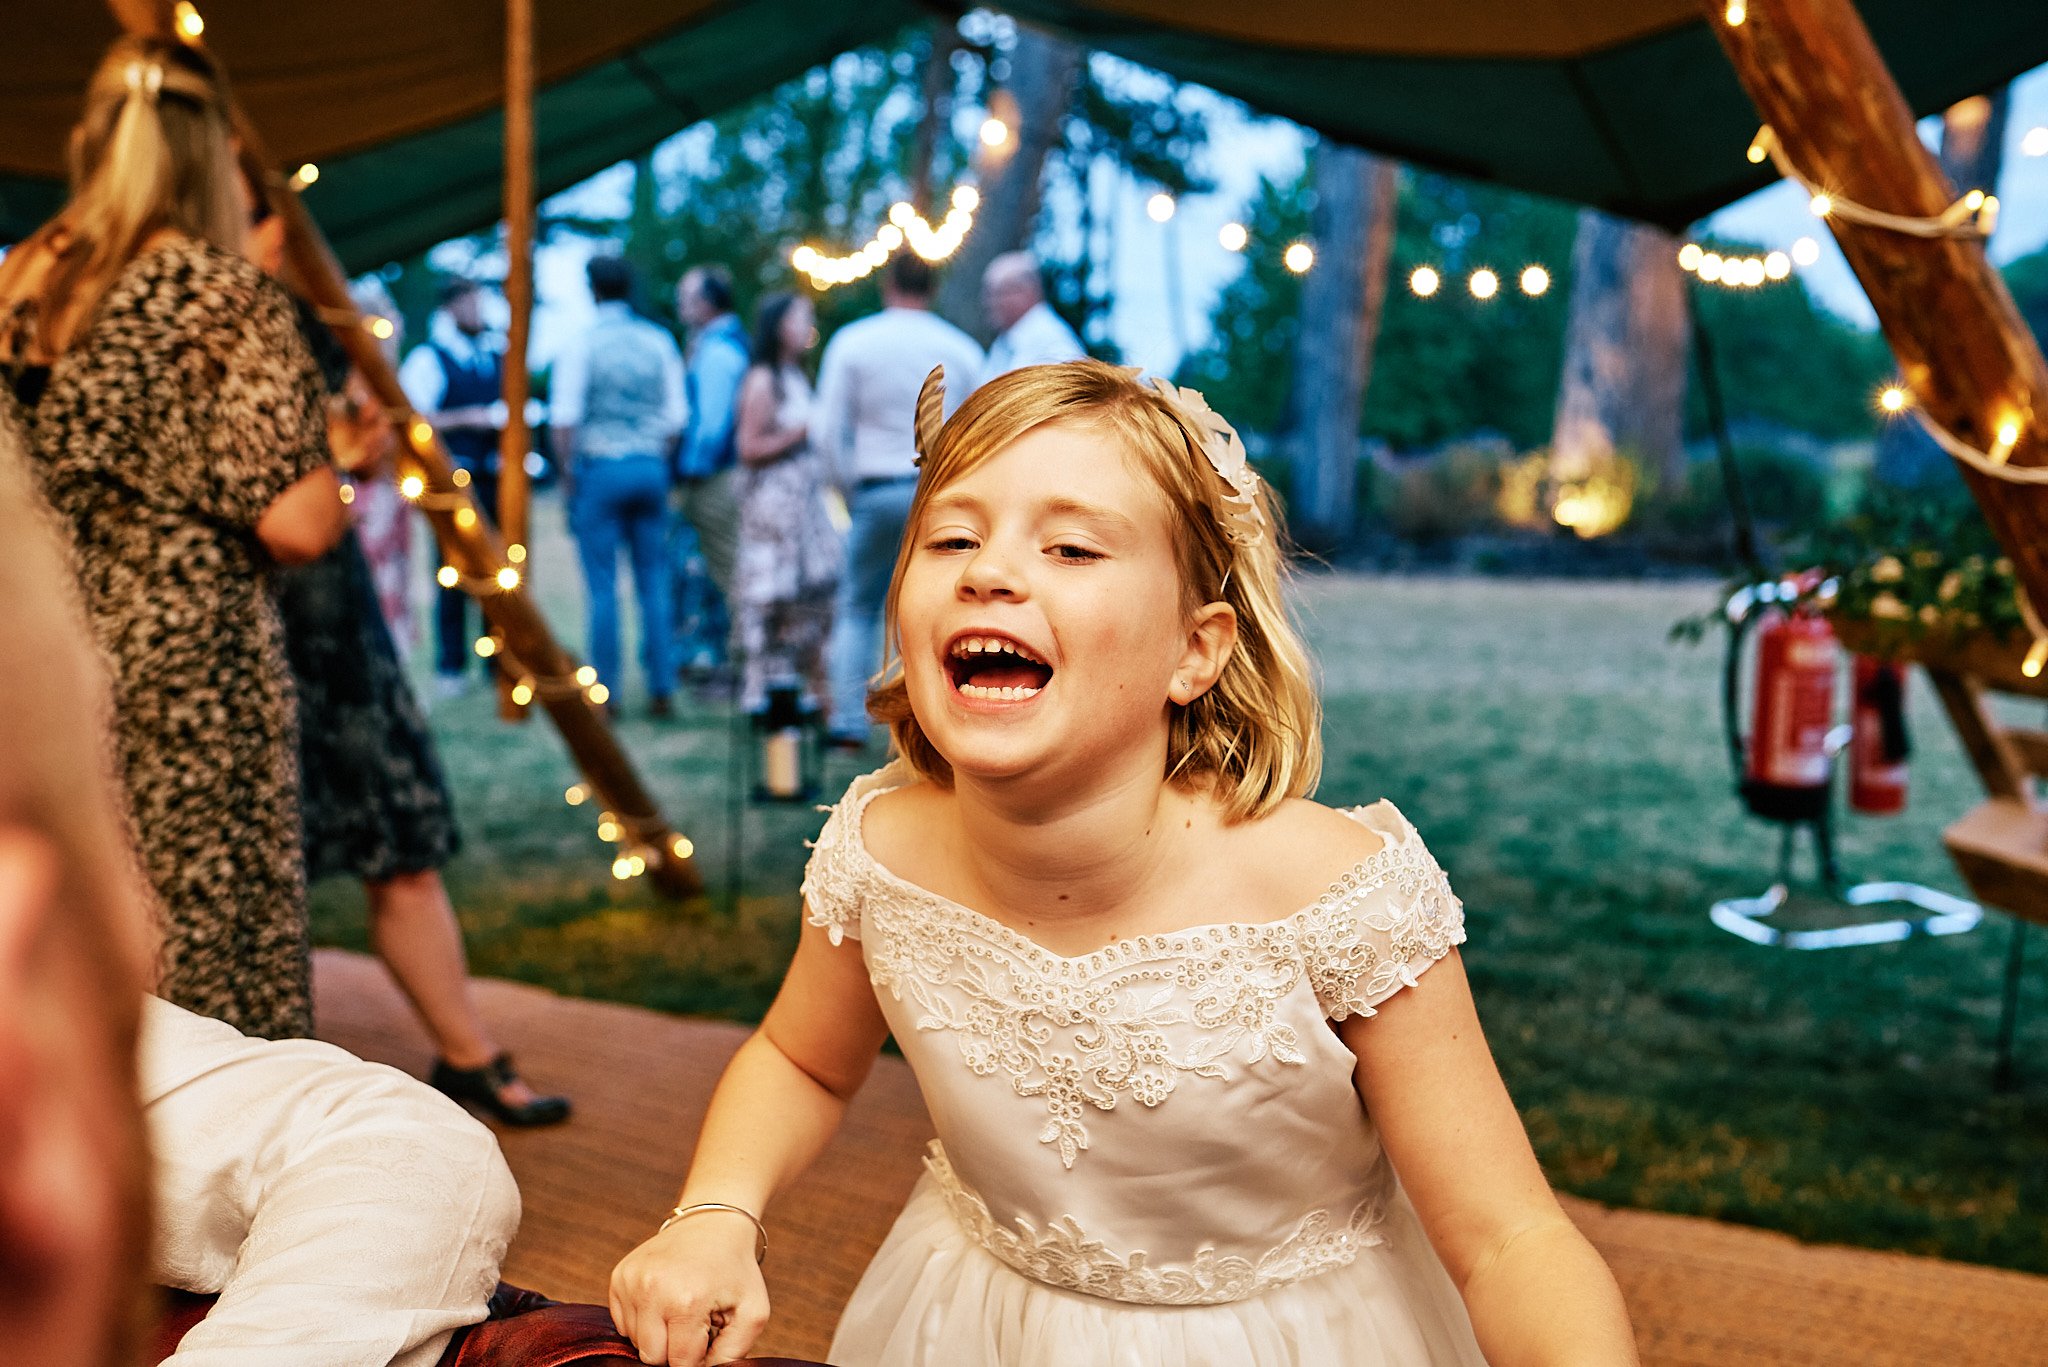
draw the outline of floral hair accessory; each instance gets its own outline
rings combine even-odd
[[[1224,495],[1220,516],[1227,538],[1240,547],[1256,546],[1265,530],[1265,518],[1256,501],[1260,478],[1249,462],[1247,451],[1234,428],[1210,407],[1203,395],[1195,389],[1178,386],[1154,375],[1149,384],[1190,433],[1205,458],[1231,491]]]

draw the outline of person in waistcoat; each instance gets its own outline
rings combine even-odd
[[[498,496],[501,434],[506,422],[502,398],[502,358],[486,328],[481,288],[473,281],[454,277],[442,285],[441,306],[430,323],[429,341],[410,352],[400,372],[400,382],[416,412],[434,424],[456,467],[469,473],[472,490],[486,518],[495,518]],[[461,588],[442,588],[436,610],[436,668],[441,696],[456,696],[466,689],[469,668],[476,659],[469,597]],[[483,618],[478,608],[474,617],[480,628]]]
[[[670,591],[668,504],[672,465],[688,416],[682,356],[671,334],[632,309],[634,271],[621,257],[599,256],[589,261],[587,273],[598,316],[588,329],[565,345],[554,366],[550,395],[550,416],[555,450],[563,472],[572,531],[578,542],[587,593],[590,661],[618,707],[622,675],[617,579],[619,551],[628,552],[640,609],[640,640],[650,714],[668,716],[676,677]]]

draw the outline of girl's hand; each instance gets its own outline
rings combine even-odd
[[[616,1327],[639,1348],[641,1362],[669,1367],[707,1367],[745,1357],[768,1320],[769,1307],[765,1284],[755,1258],[755,1230],[741,1216],[708,1212],[681,1220],[643,1243],[616,1265],[610,1281],[610,1310]]]

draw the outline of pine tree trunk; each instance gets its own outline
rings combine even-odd
[[[1647,476],[1668,489],[1685,478],[1682,425],[1688,343],[1688,313],[1674,239],[1662,231],[1590,210],[1581,211],[1572,262],[1572,282],[1563,367],[1552,435],[1551,473],[1554,480],[1582,480],[1609,457],[1621,452],[1640,462]]]
[[[1959,191],[1977,187],[1994,194],[2002,171],[2003,148],[2009,113],[2009,87],[2001,86],[1992,92],[1961,101],[1945,112],[1940,157],[1943,170]],[[1908,418],[1888,421],[1880,434],[1875,464],[1875,478],[1880,485],[1961,496],[1965,487],[1954,462],[1915,421]]]
[[[1010,74],[1005,88],[1015,102],[1017,125],[1005,147],[984,158],[980,200],[973,229],[945,268],[936,303],[938,313],[986,343],[991,337],[980,302],[980,277],[997,255],[1027,246],[1034,228],[1045,161],[1052,148],[1059,143],[1084,53],[1080,47],[1019,23],[1016,44],[1008,55]]]
[[[1326,551],[1344,543],[1355,530],[1359,431],[1375,340],[1385,301],[1398,185],[1398,166],[1392,161],[1325,139],[1316,151],[1313,235],[1319,259],[1304,280],[1290,406],[1292,436],[1292,493],[1288,516],[1294,534],[1305,546]]]

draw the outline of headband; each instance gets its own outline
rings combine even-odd
[[[1265,519],[1257,500],[1260,479],[1237,432],[1209,406],[1202,393],[1154,376],[1149,387],[1182,428],[1193,448],[1201,453],[1229,491],[1223,495],[1218,518],[1228,539],[1240,547],[1256,546],[1264,532]],[[934,451],[943,420],[944,396],[944,367],[935,365],[924,381],[915,408],[915,442],[919,466]],[[1141,367],[1124,367],[1122,372],[1134,381],[1141,379]]]

